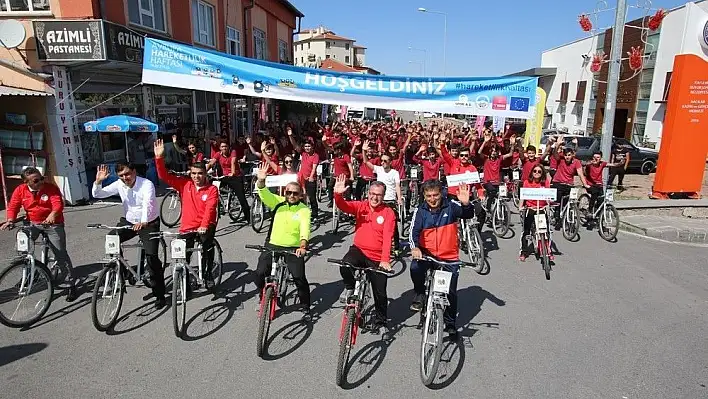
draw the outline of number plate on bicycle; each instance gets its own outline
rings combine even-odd
[[[120,254],[120,237],[117,235],[112,235],[110,234],[105,236],[105,255],[116,255]]]
[[[182,239],[173,239],[171,242],[171,259],[186,259],[186,240]]]
[[[536,228],[538,232],[545,232],[547,229],[547,222],[546,215],[544,214],[537,214],[539,215],[535,215],[535,218]]]
[[[512,173],[513,180],[520,180],[520,175],[519,171],[515,170]]]
[[[605,198],[604,196],[605,201],[610,202],[612,202],[614,199],[614,189],[607,189],[605,193]]]
[[[440,270],[436,270],[433,277],[433,292],[444,294],[448,294],[452,277],[452,273],[450,272]]]
[[[418,170],[416,168],[412,168],[411,170],[410,168],[410,177],[414,179],[418,177]]]
[[[17,252],[28,252],[29,250],[29,238],[27,234],[23,231],[18,231],[16,237]]]
[[[316,172],[318,176],[321,176],[322,175],[322,171],[323,169],[322,165],[318,165],[316,169]]]
[[[218,189],[220,189],[220,187],[221,181],[219,180],[215,180],[211,183]]]
[[[501,197],[505,197],[508,195],[507,191],[507,187],[504,185],[500,185],[499,188],[499,196]]]
[[[577,200],[579,195],[579,188],[571,188],[570,195],[569,193],[569,198],[572,200]]]

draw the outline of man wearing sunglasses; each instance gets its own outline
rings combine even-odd
[[[217,187],[208,180],[206,165],[198,162],[190,165],[190,177],[178,176],[169,173],[165,167],[164,154],[164,145],[162,140],[156,140],[154,146],[156,170],[159,178],[178,191],[180,196],[182,214],[179,231],[186,240],[187,249],[192,249],[196,238],[201,242],[203,252],[207,255],[201,257],[204,283],[207,289],[212,289],[214,285],[212,270],[214,255],[214,238],[217,221],[217,208],[219,195]],[[187,284],[187,291],[188,297],[191,293],[191,284]]]
[[[309,284],[306,277],[304,257],[310,237],[310,224],[311,212],[308,206],[302,202],[302,188],[298,182],[288,183],[285,187],[285,197],[274,195],[265,185],[269,165],[263,163],[258,171],[257,182],[258,193],[263,204],[272,210],[273,219],[265,240],[266,246],[282,250],[294,250],[296,256],[288,255],[285,260],[290,273],[298,290],[298,295],[305,318],[310,320],[310,295]],[[262,252],[259,257],[256,273],[256,285],[261,296],[266,282],[266,277],[270,274],[273,260],[271,252]]]
[[[59,188],[55,185],[45,182],[44,178],[39,170],[33,167],[27,167],[21,174],[24,183],[17,187],[14,191],[7,207],[7,221],[0,226],[0,230],[7,230],[13,227],[21,207],[26,211],[26,219],[32,223],[31,230],[32,240],[36,240],[39,234],[44,234],[48,239],[50,248],[54,255],[59,270],[65,269],[67,273],[66,278],[69,284],[66,299],[69,303],[77,298],[72,263],[66,248],[66,238],[63,213],[64,202]]]
[[[160,231],[159,209],[157,203],[154,184],[149,180],[137,175],[136,168],[132,164],[118,163],[115,169],[120,179],[102,188],[102,183],[109,175],[108,165],[100,165],[97,170],[95,182],[92,187],[92,194],[94,198],[105,198],[116,195],[120,196],[123,206],[124,216],[120,218],[116,226],[132,226],[132,230],[114,230],[108,234],[118,235],[121,243],[131,239],[137,235],[139,236],[146,255],[146,262],[150,275],[144,279],[145,285],[152,289],[152,296],[156,298],[155,305],[158,310],[166,305],[165,296],[164,271],[158,255],[159,243],[153,234]],[[150,295],[144,298],[149,299]]]

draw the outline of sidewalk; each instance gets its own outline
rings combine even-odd
[[[696,219],[678,216],[660,216],[638,215],[627,215],[620,218],[621,223],[620,229],[626,231],[650,237],[672,242],[677,242],[703,244],[708,244],[708,219],[704,218],[700,218]]]

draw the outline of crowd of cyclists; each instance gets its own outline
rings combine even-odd
[[[160,138],[154,142],[155,164],[159,180],[178,191],[182,207],[179,228],[191,248],[197,240],[208,255],[201,258],[206,288],[214,287],[211,265],[220,189],[211,183],[210,176],[221,176],[222,189],[227,187],[234,192],[242,211],[243,222],[249,223],[254,205],[246,194],[253,193],[269,211],[271,222],[263,244],[272,248],[293,251],[285,258],[305,318],[311,318],[311,301],[304,256],[310,248],[311,230],[330,214],[322,211],[323,205],[337,208],[354,226],[353,243],[342,260],[358,268],[391,270],[394,260],[403,256],[407,248],[412,259],[410,274],[415,294],[410,309],[420,311],[424,295],[424,278],[427,270],[436,266],[424,257],[429,256],[446,261],[459,261],[459,220],[477,218],[477,228],[483,230],[501,186],[513,181],[521,188],[557,188],[558,199],[568,196],[577,176],[591,197],[590,210],[603,199],[602,169],[622,164],[604,162],[599,152],[585,165],[575,158],[575,141],[566,142],[562,136],[553,136],[543,152],[531,145],[523,149],[521,136],[508,125],[497,133],[488,127],[480,131],[444,123],[360,122],[348,121],[322,125],[308,122],[296,132],[288,123],[230,143],[225,137],[210,139],[208,147],[199,142],[185,143],[173,135],[173,148],[188,157],[188,171],[175,174],[165,160],[165,143]],[[123,242],[139,235],[144,248],[148,270],[145,285],[151,288],[157,309],[166,306],[165,265],[158,257],[158,244],[151,236],[162,228],[154,183],[139,175],[130,163],[117,163],[117,181],[103,186],[110,173],[105,165],[99,167],[92,189],[93,198],[120,197],[124,213],[116,225],[131,227],[114,231]],[[12,228],[23,208],[35,238],[45,233],[57,264],[67,270],[67,302],[77,299],[71,259],[67,252],[62,199],[59,189],[45,180],[38,169],[30,167],[21,172],[25,183],[15,190],[7,208],[7,220],[0,229]],[[518,259],[523,262],[534,251],[525,244],[538,209],[546,206],[546,201],[526,200],[519,205],[522,232]],[[387,274],[371,272],[369,276],[375,303],[374,326],[384,327],[387,319]],[[451,266],[452,278],[444,329],[451,335],[457,334],[457,307],[456,290],[459,267]],[[262,252],[255,267],[257,287],[261,296],[272,264],[272,253]],[[344,290],[340,299],[344,303],[354,290],[352,268],[340,267]],[[297,177],[280,188],[267,187],[266,180],[273,175],[293,175]],[[450,176],[478,173],[479,180],[465,180],[457,184],[445,184]],[[402,239],[400,218],[409,218],[407,240]],[[324,201],[317,197],[325,184],[327,193]],[[208,156],[199,150],[202,146],[209,152]]]

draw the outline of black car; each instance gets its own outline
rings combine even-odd
[[[623,138],[613,137],[613,147],[618,145],[624,148],[629,152],[630,160],[628,167],[628,171],[638,172],[646,175],[655,171],[658,159],[658,151],[652,149],[634,146],[630,141]],[[593,153],[600,150],[601,146],[601,138],[596,136],[578,136],[565,134],[565,141],[569,142],[574,139],[578,140],[576,155],[577,158],[583,161],[588,161],[592,159]],[[543,136],[541,142],[541,148],[543,149],[548,141],[548,136]]]

